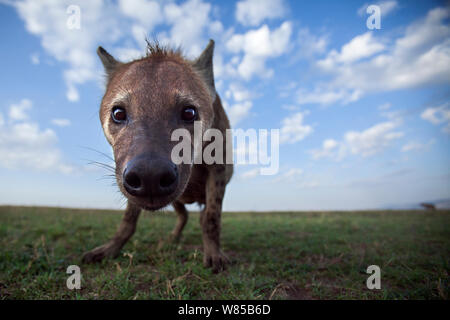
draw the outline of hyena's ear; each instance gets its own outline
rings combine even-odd
[[[215,100],[216,94],[214,79],[213,66],[214,41],[211,39],[207,46],[198,58],[192,62],[193,67],[199,72],[205,81],[207,85],[211,95],[213,101]]]
[[[109,79],[110,79],[112,75],[117,68],[117,67],[122,63],[118,61],[103,48],[100,45],[97,50],[97,53],[104,67],[106,73]]]

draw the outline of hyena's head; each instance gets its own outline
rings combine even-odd
[[[119,62],[100,46],[97,52],[105,68],[108,80],[106,91],[101,103],[100,117],[105,135],[113,149],[116,166],[116,177],[120,190],[131,202],[145,209],[156,210],[169,204],[182,194],[190,178],[192,163],[174,164],[171,158],[172,149],[178,142],[171,139],[172,132],[176,129],[185,128],[194,138],[194,121],[200,121],[203,132],[211,127],[214,115],[212,106],[215,96],[212,59],[214,44],[212,39],[204,51],[194,62],[184,59],[179,52],[161,48],[157,45],[149,45],[146,57],[126,63]],[[192,137],[192,151],[194,149]]]

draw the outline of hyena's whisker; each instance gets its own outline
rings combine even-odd
[[[110,165],[96,161],[92,161],[88,162],[89,165],[93,165],[107,170],[114,173],[116,168]]]
[[[109,160],[113,161],[114,163],[114,159],[109,155],[103,152],[90,147],[82,146],[79,147],[82,148],[83,148],[87,150],[92,151],[104,156]]]

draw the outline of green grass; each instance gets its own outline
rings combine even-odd
[[[192,213],[182,239],[178,245],[168,244],[158,249],[159,240],[166,238],[175,223],[175,214],[171,212],[144,212],[140,219],[137,232],[123,249],[120,257],[94,265],[81,265],[81,257],[84,252],[104,243],[113,235],[121,219],[121,213],[117,211],[22,207],[0,207],[0,299],[404,299],[449,299],[450,211],[424,212],[418,211],[338,212],[313,212],[223,213],[222,246],[233,262],[226,272],[216,275],[202,266],[201,238],[198,213]],[[68,290],[66,286],[66,268],[74,263],[81,267],[82,279],[82,290]],[[369,290],[366,286],[366,268],[373,264],[381,267],[381,290]]]

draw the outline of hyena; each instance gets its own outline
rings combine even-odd
[[[104,133],[113,150],[115,163],[115,176],[120,190],[127,199],[127,207],[122,221],[114,237],[107,243],[84,254],[83,261],[87,263],[99,261],[106,257],[116,257],[124,245],[135,232],[137,220],[141,210],[157,210],[171,204],[177,213],[177,222],[170,237],[177,242],[188,219],[188,213],[184,205],[196,202],[204,206],[200,215],[203,245],[203,263],[215,272],[223,270],[228,260],[220,248],[221,217],[222,205],[226,187],[233,173],[233,165],[226,163],[227,156],[226,139],[226,130],[231,127],[214,84],[213,61],[214,41],[211,39],[205,50],[194,60],[188,60],[177,50],[162,47],[157,44],[148,44],[146,57],[126,63],[119,62],[100,46],[97,51],[105,70],[107,78],[106,91],[101,102],[100,118]],[[171,154],[172,148],[179,142],[171,140],[171,134],[175,129],[185,128],[194,136],[194,123],[198,120],[201,124],[202,135],[207,129],[217,129],[223,134],[223,161],[210,164],[193,162],[176,164],[172,161]],[[202,147],[206,147],[209,142],[204,140]],[[193,138],[191,150],[195,149]]]

